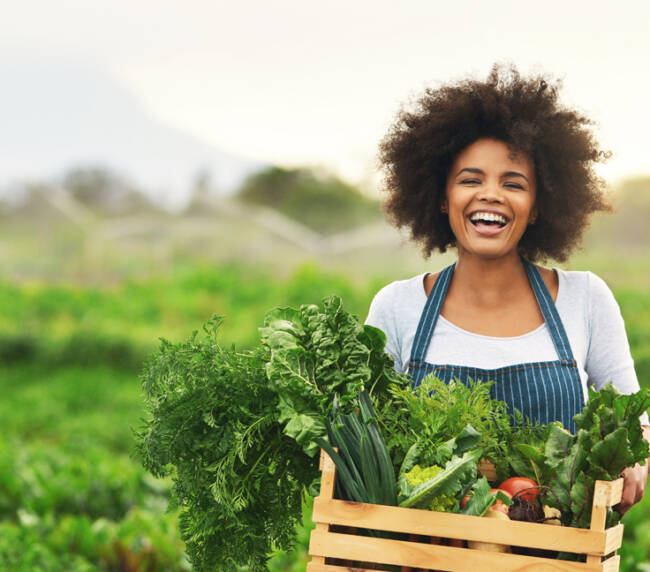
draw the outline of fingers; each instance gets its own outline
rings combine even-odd
[[[646,465],[642,466],[638,464],[627,469],[621,474],[624,478],[624,486],[620,503],[614,508],[622,515],[626,513],[631,507],[642,499],[645,491],[646,482],[648,477],[648,469]]]

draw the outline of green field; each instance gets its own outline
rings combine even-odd
[[[325,271],[313,264],[299,266],[293,273],[283,277],[262,268],[229,264],[220,266],[189,265],[157,278],[123,280],[109,286],[57,285],[35,282],[0,282],[0,390],[0,570],[113,570],[117,571],[188,570],[174,510],[167,510],[170,483],[150,477],[133,456],[133,430],[139,427],[143,409],[139,375],[147,355],[156,348],[160,336],[176,341],[184,340],[214,313],[226,316],[221,333],[223,343],[244,346],[256,344],[257,330],[266,311],[275,306],[317,302],[327,295],[339,294],[349,310],[364,318],[372,296],[387,281],[405,276],[386,274],[355,279]],[[650,387],[650,290],[644,286],[647,267],[645,261],[629,265],[634,271],[623,272],[623,262],[609,258],[594,260],[575,258],[572,268],[591,268],[608,279],[621,306],[641,384]],[[650,495],[625,516],[624,570],[650,570]],[[297,530],[297,550],[291,554],[276,553],[268,566],[275,572],[304,570],[309,510],[306,506],[306,525]]]

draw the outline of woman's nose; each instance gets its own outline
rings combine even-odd
[[[499,187],[498,183],[491,183],[489,182],[480,187],[477,198],[480,200],[484,200],[490,202],[503,202],[503,196],[500,188]]]

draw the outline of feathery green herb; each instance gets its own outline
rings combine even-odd
[[[444,465],[451,455],[443,455],[446,449],[440,446],[458,436],[470,425],[481,436],[476,446],[482,450],[485,457],[489,459],[504,457],[507,452],[502,445],[502,436],[511,432],[509,412],[505,403],[490,398],[491,383],[471,382],[467,386],[457,380],[447,384],[431,375],[425,377],[417,388],[402,384],[389,387],[390,397],[378,410],[378,418],[390,452],[396,466],[400,465],[413,445],[417,443],[418,456],[416,462],[423,466]]]
[[[151,361],[143,380],[150,420],[139,436],[139,451],[147,468],[155,475],[174,475],[174,501],[181,507],[180,528],[194,567],[200,570],[237,570],[236,564],[248,564],[251,570],[266,570],[266,558],[273,548],[289,549],[293,544],[295,524],[300,520],[303,491],[318,475],[317,467],[304,461],[300,446],[284,434],[282,424],[278,421],[277,398],[268,383],[265,372],[269,351],[263,347],[247,352],[222,349],[216,340],[220,319],[214,318],[204,327],[205,337],[199,337],[195,331],[189,341],[178,345],[163,341],[158,355]]]

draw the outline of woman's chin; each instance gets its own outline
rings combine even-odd
[[[518,250],[516,246],[507,245],[503,243],[499,244],[495,242],[488,244],[474,243],[473,241],[463,245],[457,242],[457,247],[459,256],[471,256],[487,260],[495,260],[514,256],[518,256]]]

